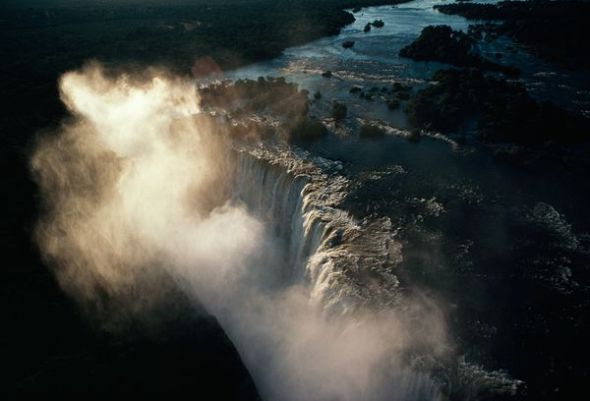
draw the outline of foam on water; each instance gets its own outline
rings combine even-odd
[[[308,152],[289,149],[260,147],[241,148],[238,152],[236,174],[236,195],[249,205],[254,212],[272,223],[277,234],[288,242],[289,275],[297,280],[308,280],[311,286],[311,295],[314,301],[320,303],[328,310],[344,313],[357,307],[380,299],[381,304],[394,304],[399,295],[397,278],[391,272],[401,260],[401,244],[395,241],[391,223],[387,218],[371,221],[357,221],[338,206],[346,195],[350,180],[338,173],[341,168],[340,162],[311,157]],[[371,282],[380,282],[378,286],[370,284],[361,277],[372,275]]]

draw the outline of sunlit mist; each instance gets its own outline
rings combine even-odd
[[[427,347],[433,354],[442,355],[448,348],[443,314],[433,305],[416,326],[406,315],[412,311],[412,302],[399,309],[364,309],[346,315],[326,317],[319,304],[310,301],[310,291],[307,281],[277,286],[284,257],[283,246],[261,218],[252,213],[234,190],[234,153],[231,141],[213,121],[199,112],[199,95],[193,83],[159,70],[148,71],[140,76],[107,74],[98,64],[80,70],[64,74],[59,81],[61,97],[71,115],[57,132],[40,138],[30,164],[41,190],[44,211],[35,234],[39,247],[64,289],[84,305],[98,305],[105,321],[124,323],[125,317],[133,313],[149,313],[150,307],[168,295],[159,282],[161,276],[171,277],[181,290],[216,316],[238,349],[264,400],[406,400],[439,399],[438,386],[426,373],[408,368],[407,358],[413,349]],[[114,301],[118,308],[108,307]]]

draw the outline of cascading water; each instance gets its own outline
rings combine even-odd
[[[336,398],[346,400],[441,400],[444,394],[454,393],[460,399],[478,399],[479,394],[516,394],[523,383],[499,371],[487,371],[480,366],[468,363],[463,357],[450,357],[444,322],[437,305],[427,297],[412,296],[401,290],[395,271],[402,261],[402,246],[389,219],[379,218],[357,221],[339,206],[347,194],[350,181],[340,173],[342,166],[340,162],[312,156],[306,151],[267,144],[237,145],[232,192],[235,199],[245,204],[250,212],[263,221],[283,246],[282,288],[298,288],[303,298],[305,316],[287,316],[295,326],[304,325],[309,319],[322,328],[313,334],[302,333],[321,345],[292,342],[303,332],[296,330],[279,331],[268,342],[277,341],[287,346],[274,356],[280,359],[294,350],[304,354],[311,349],[321,358],[334,361],[329,370],[317,374],[321,381],[335,376],[354,377],[366,375],[364,379],[347,381],[339,388],[318,386],[313,380],[298,380],[293,398],[283,395],[288,386],[267,389],[268,372],[257,373],[259,358],[244,358],[268,399],[308,399],[311,393],[319,400]],[[298,371],[312,368],[316,358],[292,361],[294,366],[278,374],[279,381]],[[349,358],[339,359],[339,354],[350,354],[350,348],[361,347],[367,343],[372,345],[363,350],[352,370],[346,368]],[[291,308],[292,302],[279,302],[279,308]],[[247,342],[243,345],[247,348],[253,343]]]
[[[127,76],[107,77],[97,65],[82,71],[65,74],[61,81],[62,97],[75,118],[55,135],[41,140],[31,163],[48,209],[37,230],[38,243],[64,288],[84,303],[99,303],[107,296],[117,306],[106,311],[123,316],[149,311],[149,306],[169,295],[157,278],[165,275],[217,317],[242,356],[265,400],[297,401],[306,400],[388,400],[409,401],[440,400],[443,383],[431,373],[450,355],[444,316],[438,305],[427,297],[401,291],[395,271],[402,260],[401,245],[388,218],[356,220],[341,207],[350,183],[340,164],[287,145],[243,143],[225,136],[224,130],[201,113],[192,85],[159,72],[136,82]]]
[[[264,221],[283,246],[284,269],[281,273],[284,287],[297,287],[304,293],[306,316],[320,320],[320,325],[331,326],[311,335],[334,335],[333,339],[320,339],[341,344],[329,351],[319,350],[319,355],[328,359],[336,357],[330,353],[350,354],[350,347],[367,347],[366,342],[377,344],[378,354],[367,352],[359,367],[359,376],[364,369],[367,376],[350,394],[350,386],[341,394],[330,389],[329,396],[338,395],[340,399],[359,399],[436,400],[440,398],[439,386],[429,375],[409,367],[400,360],[411,356],[405,355],[410,327],[404,327],[403,305],[397,279],[392,270],[401,260],[401,245],[394,240],[389,220],[356,222],[347,212],[338,208],[338,203],[346,196],[347,179],[337,173],[342,168],[338,162],[312,158],[305,152],[265,145],[257,147],[243,146],[235,153],[234,197],[245,203],[253,214]],[[323,372],[327,376],[349,374],[349,368],[341,365],[334,367],[334,372]],[[433,348],[442,335],[439,331],[435,338],[426,339],[423,344]],[[288,334],[281,339],[290,348],[295,339]],[[424,314],[425,321],[441,323],[430,315]],[[249,361],[246,354],[246,363],[251,367],[257,363]],[[312,386],[303,392],[309,394],[314,393]],[[281,398],[278,394],[270,394],[270,399]],[[299,363],[297,369],[311,369]],[[306,322],[295,320],[298,325]]]
[[[246,203],[251,211],[271,225],[275,234],[287,244],[287,257],[289,269],[299,280],[306,279],[312,284],[313,292],[326,307],[340,307],[342,312],[347,310],[346,304],[353,300],[357,307],[371,303],[383,306],[394,306],[398,303],[400,294],[398,280],[394,273],[395,266],[402,261],[401,244],[394,239],[395,233],[389,219],[366,220],[358,222],[338,206],[347,194],[348,179],[338,173],[342,167],[339,162],[318,158],[312,158],[307,152],[264,145],[257,147],[243,147],[237,153],[235,174],[234,195]],[[321,294],[322,289],[327,290],[341,286],[333,295]],[[362,276],[370,276],[371,280],[364,280]],[[350,303],[352,311],[356,307]]]
[[[303,205],[303,198],[301,194],[306,184],[305,177],[295,177],[283,171],[277,166],[272,166],[260,160],[240,152],[237,156],[233,188],[234,196],[243,201],[251,212],[266,222],[275,236],[281,240],[285,249],[284,256],[284,278],[287,283],[301,276],[301,266],[318,245],[312,242],[310,237],[305,234],[302,209]]]

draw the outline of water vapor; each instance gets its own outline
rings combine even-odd
[[[36,241],[64,289],[85,305],[90,305],[108,318],[117,315],[119,320],[132,313],[149,313],[149,308],[168,296],[161,277],[170,277],[175,285],[217,317],[242,356],[265,400],[422,400],[439,398],[438,387],[428,374],[408,367],[413,350],[427,349],[434,354],[446,353],[445,323],[441,313],[433,303],[421,302],[420,313],[413,313],[411,303],[399,309],[364,310],[341,316],[325,316],[320,305],[310,301],[310,290],[307,282],[281,283],[284,245],[260,216],[253,214],[234,191],[231,145],[220,127],[200,113],[198,93],[191,82],[154,69],[138,76],[108,74],[97,64],[63,75],[59,81],[61,98],[72,115],[57,132],[40,139],[30,165],[41,190],[44,212],[36,232]]]

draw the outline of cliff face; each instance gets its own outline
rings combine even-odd
[[[234,347],[216,320],[202,311],[195,310],[194,305],[178,292],[172,293],[167,304],[162,305],[147,318],[135,321],[125,331],[107,332],[97,329],[63,293],[40,265],[37,273],[25,272],[12,275],[2,282],[3,317],[12,323],[3,332],[3,358],[10,368],[3,376],[3,387],[0,393],[6,397],[33,396],[96,399],[116,398],[121,396],[174,398],[188,394],[196,394],[230,400],[259,400],[257,390]],[[25,277],[31,277],[23,290],[21,283]],[[19,300],[19,305],[4,303]],[[31,296],[21,297],[29,292]]]

